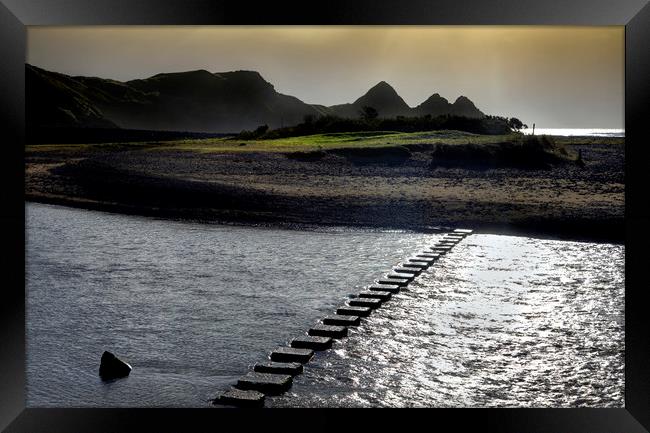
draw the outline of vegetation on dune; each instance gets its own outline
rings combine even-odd
[[[321,116],[317,118],[313,116],[305,116],[304,121],[298,125],[270,130],[267,125],[263,125],[252,131],[244,130],[232,139],[272,139],[331,133],[371,131],[387,131],[412,132],[450,130],[458,130],[477,134],[498,135],[507,134],[526,126],[516,118],[508,118],[497,116],[487,116],[476,118],[452,115],[447,114],[433,117],[429,115],[414,117],[399,116],[390,118],[379,118],[377,111],[373,107],[365,106],[360,112],[358,118],[345,118],[334,116]]]
[[[493,167],[546,168],[556,164],[567,163],[583,163],[578,154],[568,149],[565,144],[556,142],[551,136],[529,136],[518,134],[505,141],[478,144],[472,143],[461,145],[439,144],[434,147],[432,154],[432,167],[440,166]]]
[[[285,154],[289,159],[316,162],[328,155],[346,158],[356,164],[403,164],[416,153],[431,160],[431,167],[459,167],[472,168],[511,167],[535,169],[566,163],[583,163],[577,153],[567,145],[584,143],[576,138],[541,136],[529,136],[516,132],[500,135],[484,135],[454,130],[416,132],[378,131],[338,132],[271,139],[261,139],[237,140],[232,137],[220,137],[201,139],[185,139],[172,141],[94,144],[72,144],[27,146],[27,151],[117,151],[135,149],[154,152],[164,150],[210,153],[272,152]],[[607,143],[620,144],[624,139],[606,139]],[[590,139],[595,143],[602,139]]]
[[[368,131],[320,134],[276,139],[262,139],[243,141],[228,139],[187,140],[163,145],[163,148],[204,152],[280,152],[292,159],[307,161],[318,161],[327,155],[341,156],[359,162],[405,161],[415,152],[427,154],[431,159],[431,165],[445,167],[455,166],[472,168],[501,167],[544,168],[557,164],[578,162],[578,155],[561,141],[549,136],[528,136],[517,132],[503,135],[479,135],[460,131],[446,130],[409,133],[394,131]]]
[[[368,131],[329,133],[271,139],[236,140],[231,138],[220,138],[196,140],[182,140],[160,143],[159,149],[169,149],[188,150],[202,152],[299,152],[345,148],[391,147],[405,145],[427,145],[441,143],[457,144],[468,143],[495,143],[501,141],[507,141],[517,134],[495,135],[480,135],[454,130],[442,130],[411,133],[407,133],[396,131]]]

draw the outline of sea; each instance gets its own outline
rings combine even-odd
[[[286,344],[402,260],[412,256],[436,241],[442,235],[394,231],[318,228],[300,230],[195,223],[109,213],[26,202],[26,281],[27,407],[211,407],[211,401],[277,347]],[[327,351],[318,352],[285,395],[266,398],[268,407],[624,407],[624,245],[480,234],[472,234],[397,295]],[[111,351],[134,368],[127,378],[105,382],[97,375],[103,351]]]
[[[588,128],[535,128],[535,135],[547,135],[570,136],[602,137],[625,137],[625,129]],[[521,130],[522,133],[529,135],[533,132],[532,128],[526,128]]]

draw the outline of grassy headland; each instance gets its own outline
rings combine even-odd
[[[488,232],[525,233],[546,236],[620,241],[623,237],[624,192],[624,138],[527,137],[520,134],[482,135],[450,130],[423,132],[363,131],[259,139],[219,138],[105,144],[33,145],[26,148],[26,196],[29,200],[121,212],[215,221],[247,223],[342,225],[423,230],[431,226],[465,226]],[[579,150],[584,163],[577,163]]]

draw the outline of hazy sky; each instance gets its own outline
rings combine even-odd
[[[27,62],[49,70],[75,75],[84,75],[123,80],[148,77],[157,73],[203,69],[213,72],[240,70],[256,70],[280,92],[295,96],[306,102],[330,105],[353,101],[382,79],[391,84],[410,106],[415,106],[435,92],[453,102],[460,95],[468,96],[485,113],[518,117],[526,123],[540,127],[581,127],[624,128],[624,30],[623,26],[609,27],[466,26],[227,26],[111,26],[107,27],[29,27]]]

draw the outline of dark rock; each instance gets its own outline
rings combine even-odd
[[[104,380],[108,380],[125,377],[129,375],[132,369],[132,367],[127,363],[121,360],[111,353],[112,352],[105,351],[101,358],[99,373],[100,377]]]

